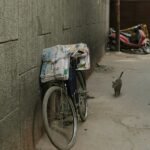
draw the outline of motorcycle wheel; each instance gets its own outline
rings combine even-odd
[[[146,54],[150,54],[150,41],[148,41],[142,48],[144,53]]]

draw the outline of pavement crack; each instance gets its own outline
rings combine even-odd
[[[111,117],[111,118],[115,123],[120,125],[127,129],[127,130],[130,134],[132,132],[130,127],[122,123],[120,119],[118,119]],[[130,143],[131,147],[131,149],[129,150],[134,150],[135,146],[131,139],[129,137],[125,137],[128,142]]]
[[[122,123],[120,119],[114,118],[112,118],[113,121],[118,124],[124,127],[128,130],[130,130],[130,127]]]
[[[131,150],[134,150],[135,146],[131,139],[130,138],[126,138],[131,145]]]

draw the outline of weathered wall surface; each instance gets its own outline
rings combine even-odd
[[[109,0],[35,0],[1,0],[0,3],[0,74],[0,150],[33,150],[36,142],[41,134],[41,128],[42,124],[40,115],[41,109],[41,104],[39,88],[39,74],[41,59],[41,53],[43,48],[49,47],[58,44],[67,44],[81,42],[87,43],[91,50],[92,64],[104,53],[106,34],[108,30],[109,6]]]

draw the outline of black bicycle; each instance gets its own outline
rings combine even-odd
[[[77,59],[71,58],[69,73],[69,79],[66,81],[55,80],[47,83],[49,88],[46,91],[44,95],[42,110],[45,129],[48,136],[50,140],[55,147],[60,150],[68,150],[72,148],[76,141],[77,129],[78,116],[80,116],[81,121],[85,121],[87,117],[88,110],[87,97],[86,84],[85,75],[84,71],[81,71],[77,70]]]

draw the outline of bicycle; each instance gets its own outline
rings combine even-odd
[[[56,80],[48,82],[47,84],[49,88],[47,89],[43,100],[42,111],[44,123],[44,126],[48,137],[52,143],[57,149],[62,150],[68,150],[72,148],[76,141],[77,131],[78,116],[80,116],[80,120],[84,122],[87,118],[88,110],[88,105],[86,97],[87,97],[86,84],[85,76],[83,71],[81,71],[77,70],[77,65],[78,59],[71,58],[70,66],[69,71],[69,80],[65,81]]]

